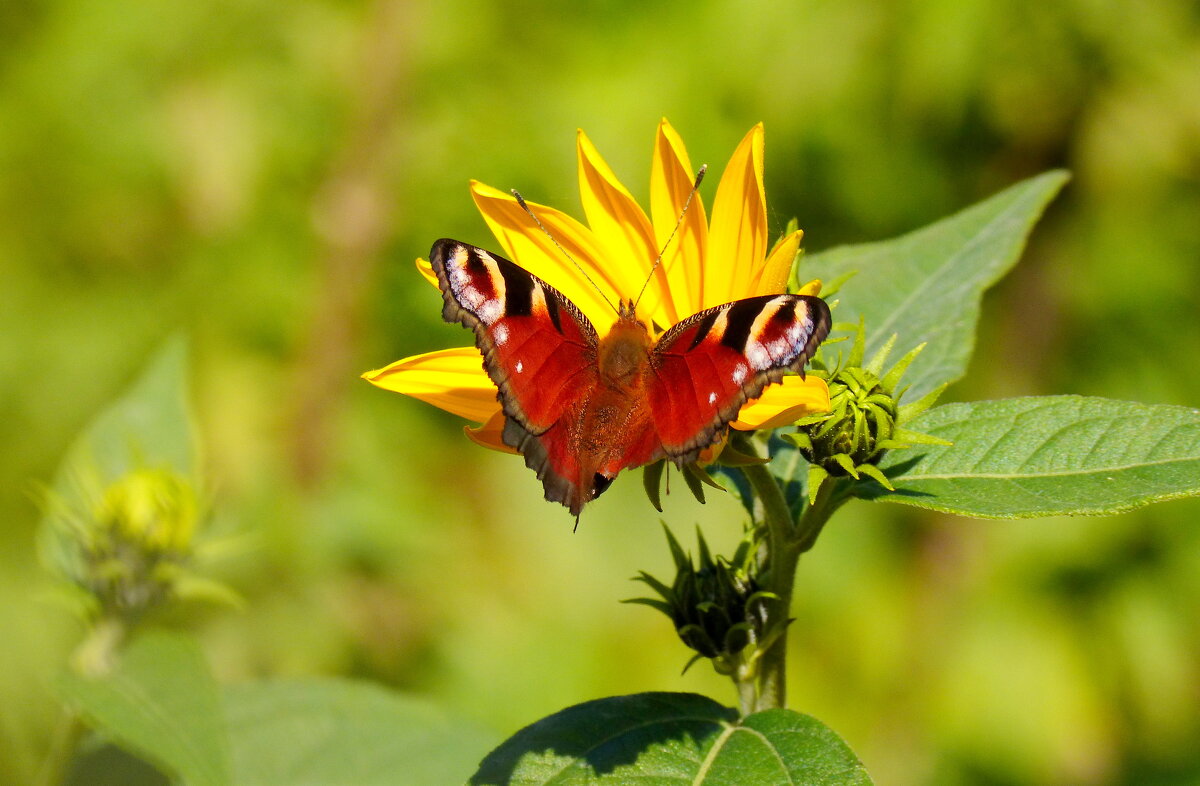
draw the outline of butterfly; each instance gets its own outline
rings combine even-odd
[[[505,415],[502,441],[522,454],[543,484],[546,499],[565,505],[577,519],[584,505],[604,492],[620,472],[666,458],[680,466],[696,460],[702,450],[719,440],[742,406],[789,370],[800,371],[830,330],[829,307],[819,297],[785,294],[750,297],[704,310],[681,321],[654,340],[632,301],[619,303],[615,322],[602,338],[583,312],[559,291],[515,263],[478,247],[444,238],[432,246],[430,260],[444,299],[443,318],[471,328]]]

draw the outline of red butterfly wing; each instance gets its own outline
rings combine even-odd
[[[602,492],[620,470],[667,456],[679,462],[694,460],[700,450],[712,443],[747,400],[759,396],[766,385],[781,378],[786,370],[800,370],[830,330],[829,309],[820,298],[790,295],[764,296],[732,302],[697,314],[671,328],[638,362],[638,323],[631,310],[623,313],[604,343],[610,355],[630,353],[625,361],[648,372],[634,389],[601,380],[598,336],[589,320],[557,290],[510,261],[473,246],[446,239],[435,242],[430,259],[444,297],[443,317],[471,327],[484,358],[484,368],[497,386],[506,421],[502,439],[518,450],[543,482],[547,499],[565,504],[577,517],[584,504]],[[613,338],[622,331],[636,338]]]
[[[502,440],[525,455],[526,464],[543,480],[547,499],[561,502],[577,514],[587,500],[581,499],[579,457],[570,437],[571,425],[598,382],[596,354],[597,335],[594,327],[573,303],[548,284],[512,262],[474,246],[443,238],[433,245],[430,260],[444,297],[443,318],[471,327],[484,358],[484,368],[497,387],[506,422]]]
[[[650,366],[653,372],[647,391],[655,425],[667,456],[677,461],[690,461],[715,440],[748,399],[759,397],[767,385],[780,379],[787,370],[800,371],[829,331],[831,322],[829,308],[821,298],[798,295],[766,295],[739,300],[700,312],[669,329],[651,351]]]

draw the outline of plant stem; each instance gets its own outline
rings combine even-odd
[[[786,668],[788,636],[785,628],[764,651],[760,664],[758,694],[756,710],[786,707]],[[771,565],[770,580],[766,589],[779,597],[778,606],[786,617],[790,612],[795,576],[800,550],[789,544],[783,548],[770,553]],[[789,622],[785,619],[778,623],[786,626]]]
[[[764,589],[778,597],[778,605],[784,615],[789,615],[799,557],[811,548],[831,515],[846,500],[835,493],[836,480],[827,477],[819,488],[813,503],[806,508],[798,523],[793,523],[792,515],[781,487],[773,475],[762,465],[743,466],[743,471],[762,505],[762,514],[767,533],[764,551],[760,556],[760,566],[766,568]],[[786,706],[786,682],[787,638],[785,629],[763,651],[759,670],[757,695],[754,704],[755,711]],[[744,705],[745,685],[738,683],[739,697]],[[745,444],[738,447],[744,451],[751,446]],[[786,625],[786,619],[778,623]]]
[[[114,615],[104,615],[95,622],[91,630],[78,647],[72,657],[71,665],[79,674],[89,677],[104,676],[112,670],[118,651],[129,632],[126,622]]]
[[[766,568],[764,589],[778,597],[777,603],[785,616],[789,613],[798,558],[801,552],[797,542],[790,509],[778,483],[764,465],[750,465],[742,469],[762,505],[767,534],[764,553],[760,554],[760,564]],[[786,669],[787,637],[784,631],[768,645],[762,656],[759,671],[756,710],[786,706]]]
[[[101,676],[111,671],[119,648],[128,634],[128,627],[125,621],[114,615],[105,614],[95,621],[90,630],[73,654],[70,661],[71,667],[78,673],[87,677]],[[79,714],[69,707],[65,707],[52,737],[46,758],[43,762],[35,782],[39,786],[48,786],[63,782],[85,727]]]
[[[738,692],[740,714],[743,718],[755,711],[757,706],[757,689],[753,679],[736,679],[735,682]]]

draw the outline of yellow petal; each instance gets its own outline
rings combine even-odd
[[[795,294],[805,295],[819,296],[822,289],[823,284],[820,279],[813,279],[800,287]]]
[[[724,172],[715,197],[710,226],[706,274],[703,290],[703,306],[707,307],[753,295],[753,282],[767,251],[767,230],[766,207],[762,173],[763,161],[763,125],[759,123],[747,133],[735,151]]]
[[[780,294],[786,291],[787,282],[800,245],[803,233],[798,230],[781,239],[769,255],[761,271],[754,288],[754,294]]]
[[[475,347],[463,347],[432,352],[405,358],[380,369],[363,373],[362,378],[381,388],[408,395],[475,422],[485,422],[500,410],[496,388],[483,370],[481,354]]]
[[[599,333],[604,334],[615,319],[615,306],[620,297],[622,280],[609,275],[604,252],[589,229],[568,215],[550,207],[527,201],[530,208],[553,237],[548,236],[520,206],[514,197],[477,181],[471,181],[472,196],[483,217],[511,260],[556,288],[577,305],[593,322]],[[555,244],[555,240],[571,256],[569,260]],[[581,272],[580,266],[588,272],[586,276]]]
[[[585,215],[594,236],[605,251],[606,268],[614,278],[621,282],[621,288],[630,298],[636,296],[645,284],[658,253],[649,218],[608,166],[581,128],[577,133],[578,172],[580,193]],[[665,315],[658,313],[663,302],[653,281],[639,305],[639,313],[663,324]],[[665,282],[665,276],[656,271],[656,277]],[[672,315],[669,324],[675,322]]]
[[[742,408],[732,427],[741,430],[750,430],[783,426],[805,416],[829,411],[829,393],[825,381],[813,375],[802,378],[798,376],[786,376],[779,383],[768,386],[761,397]]]
[[[661,266],[667,279],[673,305],[674,321],[679,321],[701,310],[708,232],[705,208],[698,193],[693,199],[674,238],[666,248]],[[679,220],[694,183],[695,174],[682,140],[665,118],[660,121],[655,140],[651,174],[651,210],[658,250],[662,250]]]
[[[417,258],[415,263],[418,271],[426,280],[436,288],[439,287],[437,278],[432,269],[430,262],[422,258]]]
[[[718,441],[701,450],[697,458],[696,462],[702,466],[706,466],[713,463],[719,456],[724,449],[728,441],[728,432],[726,431],[722,435]]]
[[[502,412],[496,412],[487,422],[477,427],[464,426],[464,433],[471,441],[483,447],[502,452],[513,454],[519,453],[515,449],[505,444],[502,439],[505,417]]]

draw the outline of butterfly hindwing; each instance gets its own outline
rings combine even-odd
[[[508,260],[471,245],[443,238],[434,244],[429,257],[444,297],[443,318],[471,327],[484,358],[484,368],[497,387],[506,421],[502,437],[505,443],[524,454],[526,464],[537,472],[544,485],[547,498],[577,510],[583,503],[578,498],[578,457],[571,444],[570,425],[587,393],[597,385],[596,358],[597,335],[594,326],[568,299],[544,281]]]
[[[647,391],[656,428],[666,454],[675,460],[694,460],[699,451],[711,444],[749,399],[758,397],[767,385],[780,379],[787,370],[800,371],[830,330],[830,309],[821,298],[798,295],[766,295],[735,301],[697,313],[665,332],[651,352],[652,379]]]

